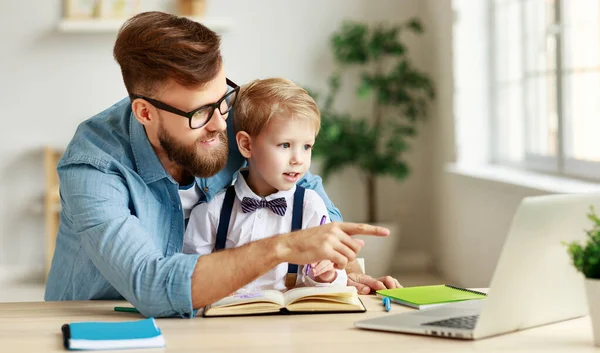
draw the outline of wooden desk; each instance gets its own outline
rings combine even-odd
[[[131,350],[126,352],[234,352],[238,353],[291,352],[359,352],[363,353],[384,352],[529,352],[598,352],[592,341],[591,324],[588,317],[577,319],[477,341],[463,341],[421,336],[361,330],[353,327],[353,321],[383,315],[391,315],[383,310],[380,300],[373,296],[363,296],[363,301],[368,309],[368,313],[358,314],[275,316],[228,318],[158,319],[157,323],[167,342],[167,349]],[[63,323],[81,321],[114,321],[140,319],[139,314],[114,312],[112,307],[126,303],[110,301],[83,301],[71,302],[0,303],[0,352],[64,352],[60,328]],[[395,304],[390,314],[413,310]]]

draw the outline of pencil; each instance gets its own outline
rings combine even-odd
[[[130,312],[137,313],[139,312],[136,308],[132,307],[122,307],[116,306],[115,308],[114,306],[114,311],[117,312]]]
[[[326,221],[326,215],[323,215],[320,222],[320,225],[324,225]],[[311,267],[311,265],[309,264],[306,266],[305,275],[308,275]]]

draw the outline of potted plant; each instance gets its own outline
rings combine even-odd
[[[349,166],[356,166],[362,173],[367,202],[367,223],[379,222],[378,213],[377,185],[378,177],[391,176],[401,181],[408,177],[410,169],[404,157],[408,150],[419,125],[426,118],[428,105],[434,98],[434,88],[430,76],[414,67],[408,56],[407,45],[401,40],[401,34],[408,32],[419,35],[423,33],[423,27],[419,19],[410,19],[404,23],[388,26],[380,25],[370,26],[356,22],[346,22],[332,35],[330,43],[337,68],[328,80],[328,90],[322,101],[317,93],[311,92],[320,106],[322,114],[322,123],[313,154],[321,163],[321,175],[325,181],[331,174]],[[340,88],[343,74],[352,75],[357,67],[359,72],[359,83],[355,90],[359,99],[370,99],[371,107],[369,116],[356,117],[346,112],[335,110],[334,104]],[[391,236],[383,242],[376,239],[365,238],[366,243],[381,242],[379,249],[368,243],[363,251],[371,251],[373,260],[364,255],[369,273],[377,275],[384,274],[391,262],[399,237],[392,224],[384,223],[393,230]],[[380,263],[374,268],[374,258]],[[389,256],[382,255],[387,251]]]
[[[574,242],[566,243],[568,252],[573,262],[574,267],[585,276],[585,284],[590,315],[593,327],[594,341],[596,346],[600,346],[600,250],[600,219],[597,215],[593,206],[591,206],[590,211],[587,216],[592,221],[593,225],[591,229],[586,231],[587,235],[587,239],[584,243]]]

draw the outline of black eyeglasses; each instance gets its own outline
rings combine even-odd
[[[183,111],[172,106],[157,100],[139,95],[131,94],[130,98],[132,101],[139,98],[145,100],[155,107],[162,110],[188,118],[190,129],[197,129],[206,125],[210,120],[214,114],[215,109],[218,109],[224,120],[226,120],[235,103],[240,87],[232,81],[227,78],[226,81],[227,85],[233,89],[223,96],[220,100],[215,103],[206,105],[188,112]]]

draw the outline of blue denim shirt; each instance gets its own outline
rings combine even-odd
[[[45,300],[127,299],[145,316],[192,316],[191,277],[199,255],[181,254],[184,231],[184,216],[178,192],[179,185],[165,170],[155,153],[142,126],[133,116],[130,100],[126,98],[80,125],[57,167],[60,180],[61,212],[55,251],[46,287]],[[236,147],[233,127],[228,123],[229,151],[227,166],[216,175],[207,179],[197,178],[196,182],[202,192],[201,202],[212,200],[215,194],[231,183],[234,175],[246,162]],[[341,220],[340,213],[326,196],[319,177],[308,173],[298,184],[316,191],[323,197],[333,220]]]

